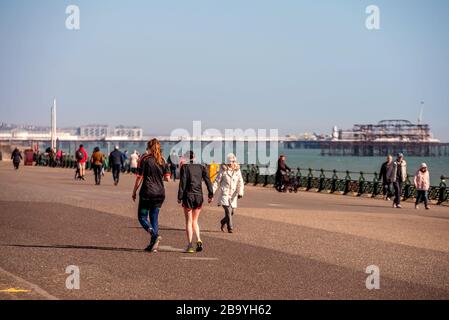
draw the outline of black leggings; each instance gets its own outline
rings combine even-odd
[[[93,168],[95,176],[95,181],[98,186],[101,182],[101,175],[102,165],[95,165],[97,164],[93,165]]]

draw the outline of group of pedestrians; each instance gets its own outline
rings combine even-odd
[[[47,155],[48,166],[53,167],[58,167],[62,165],[63,161],[64,153],[62,149],[58,149],[56,150],[52,148],[47,148],[46,152],[45,152]]]
[[[126,154],[121,152],[116,145],[114,149],[109,155],[107,160],[110,167],[111,167],[114,184],[116,186],[118,185],[120,178],[120,173],[124,167],[127,158]],[[95,147],[91,156],[90,161],[94,174],[96,186],[101,184],[101,177],[104,176],[104,172],[106,167],[106,156],[101,151],[99,147]],[[86,163],[89,159],[87,152],[82,144],[81,144],[75,153],[76,163],[77,161],[75,179],[85,180]],[[136,150],[131,156],[130,165],[130,171],[133,171],[133,167],[137,168],[138,155]]]
[[[220,190],[219,204],[223,206],[225,211],[225,216],[220,223],[223,232],[224,226],[228,226],[228,232],[233,233],[232,217],[237,207],[237,199],[243,198],[244,186],[242,175],[236,157],[232,154],[228,155],[228,163],[223,165],[213,185],[205,166],[197,162],[194,152],[188,151],[184,157],[188,161],[179,164],[180,172],[180,179],[177,200],[182,207],[185,219],[185,227],[187,242],[186,253],[201,252],[204,248],[198,221],[204,202],[204,197],[202,188],[203,182],[207,189],[207,202],[212,203],[215,191]],[[150,242],[145,250],[151,252],[157,252],[162,238],[159,234],[158,220],[161,208],[166,198],[165,194],[164,179],[168,170],[172,170],[162,155],[160,143],[156,138],[148,142],[146,154],[139,159],[136,178],[132,196],[134,202],[137,198],[137,194],[139,190],[138,219],[141,225],[150,236]],[[196,240],[196,246],[194,246],[194,236]]]
[[[182,206],[185,219],[185,227],[187,242],[186,252],[191,253],[203,251],[203,244],[198,220],[204,203],[202,184],[206,185],[208,193],[207,198],[208,203],[212,202],[215,193],[220,192],[218,204],[224,208],[224,216],[220,223],[220,228],[224,233],[225,229],[232,234],[234,229],[233,220],[238,200],[244,196],[244,182],[240,167],[234,154],[228,154],[227,163],[222,166],[214,182],[212,184],[207,168],[197,161],[194,152],[190,151],[180,157],[174,151],[169,157],[167,161],[163,157],[160,143],[156,138],[148,142],[146,153],[141,155],[135,150],[129,157],[129,171],[137,175],[132,195],[133,202],[139,193],[138,208],[138,220],[143,229],[150,234],[150,242],[144,251],[157,252],[161,238],[159,234],[159,214],[165,199],[165,191],[164,180],[168,181],[169,175],[175,182],[177,178],[177,170],[179,170],[179,187],[177,195],[177,202]],[[82,144],[75,152],[76,166],[75,179],[85,180],[86,168],[86,163],[90,161],[94,174],[96,186],[101,184],[101,179],[104,174],[105,163],[108,159],[112,172],[114,185],[118,185],[121,171],[125,164],[127,156],[119,150],[117,145],[107,158],[102,152],[99,147],[95,147],[90,157]],[[16,147],[11,157],[16,169],[18,169],[22,155]],[[194,246],[194,236],[196,240],[196,246]]]
[[[403,187],[408,178],[407,162],[405,161],[403,153],[398,153],[396,160],[393,160],[393,155],[388,155],[386,162],[382,164],[379,176],[382,178],[382,187],[384,198],[389,202],[393,196],[393,208],[402,209],[401,201],[403,191]],[[413,180],[416,191],[416,197],[415,208],[419,209],[420,202],[424,202],[425,209],[430,210],[429,201],[430,179],[430,175],[428,167],[426,163],[422,163],[415,175]],[[289,179],[289,175],[292,170],[286,163],[286,159],[285,155],[281,155],[278,160],[275,185],[276,190],[280,192],[285,192],[290,182]]]
[[[402,153],[399,153],[395,162],[392,155],[388,155],[386,162],[381,165],[380,176],[382,179],[384,198],[389,202],[394,195],[393,203],[393,207],[398,209],[402,208],[401,204],[402,192],[404,183],[406,182],[408,177],[407,168],[407,164]],[[414,184],[417,191],[415,206],[416,209],[419,209],[419,204],[423,201],[425,205],[425,209],[430,210],[428,193],[430,188],[430,173],[426,163],[422,163],[419,168],[414,177]]]
[[[133,202],[137,200],[137,194],[139,190],[138,213],[138,220],[143,228],[150,236],[150,241],[145,250],[151,252],[157,252],[161,239],[159,232],[159,215],[166,198],[164,180],[168,181],[170,174],[175,182],[177,177],[176,170],[180,171],[177,200],[183,209],[187,242],[186,252],[191,253],[203,251],[203,245],[199,224],[199,217],[205,200],[202,186],[204,182],[207,189],[207,202],[212,203],[215,194],[219,191],[218,204],[224,208],[224,216],[220,223],[220,230],[232,233],[234,229],[233,218],[239,201],[244,196],[244,180],[237,160],[234,154],[228,154],[226,163],[221,166],[217,176],[213,184],[205,166],[198,162],[193,151],[189,151],[183,156],[178,156],[174,151],[169,157],[167,161],[163,157],[160,143],[157,139],[153,139],[147,143],[146,153],[141,156],[135,150],[129,157],[129,170],[137,175],[132,195]],[[402,153],[398,153],[396,160],[390,154],[382,165],[379,175],[382,179],[384,198],[389,201],[394,195],[393,208],[402,208],[401,203],[403,186],[408,177],[407,164]],[[75,153],[77,164],[76,178],[85,181],[86,162],[90,161],[94,172],[96,186],[100,185],[105,166],[106,156],[101,152],[99,147],[94,148],[90,160],[82,143]],[[420,202],[424,202],[425,208],[430,210],[428,193],[430,188],[430,174],[426,163],[422,163],[414,178],[414,182],[417,192],[415,208],[419,209]],[[112,172],[114,185],[118,185],[120,177],[120,172],[124,166],[127,157],[116,145],[114,150],[110,153],[108,159]],[[285,187],[291,170],[286,163],[286,157],[282,154],[278,161],[278,167],[276,175],[276,188],[280,191]],[[16,147],[11,156],[15,169],[18,170],[22,156],[20,151]],[[196,246],[193,245],[196,237]]]
[[[56,149],[50,148],[50,147],[45,150],[45,152],[39,152],[39,149],[36,147],[33,153],[33,163],[34,161],[36,166],[41,165],[43,165],[54,168],[59,167],[64,167],[64,162],[67,158],[68,154],[61,149]]]

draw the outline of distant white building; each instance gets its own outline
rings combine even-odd
[[[83,139],[87,138],[94,139],[101,139],[111,135],[111,130],[109,126],[105,125],[88,125],[86,126],[81,126],[80,128],[80,132],[79,136]]]
[[[124,138],[133,139],[142,139],[143,135],[143,129],[139,127],[131,127],[119,126],[113,129],[113,136]]]
[[[67,128],[57,128],[55,135],[57,140],[71,141],[80,140],[144,140],[143,129],[139,127],[127,127],[125,126],[111,127],[107,125],[86,125],[86,126]],[[10,124],[0,123],[0,140],[47,140],[51,139],[51,128],[47,127],[8,125]]]
[[[138,140],[142,139],[143,135],[143,129],[139,127],[130,127],[122,126],[112,127],[105,125],[89,125],[85,126],[81,126],[79,130],[79,135],[81,139],[102,139],[106,138],[111,139],[121,139]]]

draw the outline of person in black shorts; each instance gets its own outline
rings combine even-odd
[[[137,195],[137,191],[140,187],[139,197],[138,214],[138,220],[141,225],[151,236],[150,242],[145,251],[152,252],[157,252],[161,238],[158,232],[158,219],[161,207],[165,199],[165,189],[163,181],[165,166],[165,161],[162,156],[160,143],[156,138],[148,142],[146,155],[142,156],[138,164],[136,180],[132,197],[135,202]]]
[[[208,192],[208,202],[210,203],[213,198],[213,190],[211,182],[205,166],[195,163],[195,154],[191,150],[187,154],[186,158],[189,159],[189,163],[182,165],[180,175],[180,180],[178,194],[178,203],[183,205],[186,223],[186,232],[188,243],[186,253],[194,253],[195,251],[192,244],[193,238],[193,233],[195,233],[197,240],[197,244],[196,251],[199,252],[203,250],[203,243],[200,236],[200,229],[198,223],[198,219],[202,208],[203,202],[202,182],[204,179]]]

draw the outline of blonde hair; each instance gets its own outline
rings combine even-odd
[[[237,161],[237,160],[236,156],[232,153],[231,153],[227,155],[228,163],[224,165],[226,169],[228,168],[234,171],[236,171],[240,169],[240,167]]]
[[[147,150],[149,154],[155,158],[157,164],[160,165],[164,165],[165,162],[161,152],[161,147],[160,143],[158,139],[154,138],[147,143]]]

